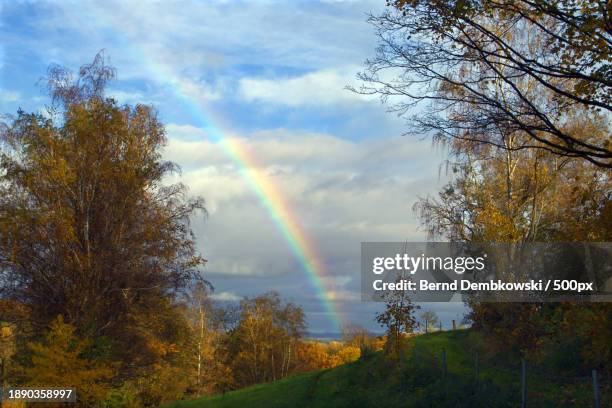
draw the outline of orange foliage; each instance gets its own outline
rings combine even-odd
[[[299,344],[297,351],[297,357],[300,362],[299,371],[304,372],[330,368],[355,361],[359,359],[361,355],[360,348],[340,342],[334,341],[328,343],[317,341],[307,341]]]
[[[110,387],[109,381],[116,375],[113,366],[109,365],[105,366],[83,356],[92,344],[87,340],[79,339],[75,334],[75,329],[72,325],[65,323],[61,315],[51,323],[50,330],[42,342],[29,342],[28,347],[32,353],[32,365],[25,368],[26,385],[33,387],[72,387],[76,389],[78,401],[77,406],[89,407],[98,405],[106,398]]]

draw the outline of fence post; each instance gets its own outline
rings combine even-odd
[[[592,373],[593,390],[594,396],[594,407],[596,408],[600,408],[599,391],[598,381],[597,370],[593,368]]]
[[[439,331],[442,331],[442,324],[440,320],[439,325]]]
[[[442,372],[444,380],[446,377],[447,371],[446,356],[446,352],[444,347],[442,350]]]
[[[452,329],[453,331],[456,330],[456,322],[453,318],[452,323]]]
[[[521,387],[522,399],[521,408],[526,408],[527,406],[527,391],[526,374],[527,368],[525,359],[523,358],[521,361]]]

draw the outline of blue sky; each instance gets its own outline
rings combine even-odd
[[[330,331],[329,320],[308,280],[265,211],[226,154],[200,129],[201,117],[210,115],[222,131],[244,140],[274,184],[282,191],[301,225],[314,240],[327,268],[326,284],[334,289],[330,295],[344,313],[343,319],[376,329],[372,315],[380,306],[359,301],[359,250],[361,241],[420,241],[426,239],[411,208],[416,199],[436,192],[445,181],[438,170],[445,153],[433,148],[430,141],[407,136],[403,120],[390,113],[376,98],[353,94],[344,87],[359,84],[355,76],[375,50],[376,39],[365,14],[383,11],[385,1],[262,1],[258,2],[112,1],[0,1],[0,113],[13,113],[20,107],[28,111],[42,110],[49,101],[39,82],[51,62],[76,70],[103,48],[118,72],[118,78],[111,85],[108,93],[120,102],[153,104],[167,127],[169,142],[164,155],[184,167],[180,181],[207,200],[209,217],[193,222],[200,250],[209,260],[205,273],[216,289],[215,298],[228,301],[274,289],[305,308],[312,332]],[[175,90],[160,66],[189,86],[202,111],[194,112]],[[447,321],[460,317],[461,308],[456,305],[430,305]]]

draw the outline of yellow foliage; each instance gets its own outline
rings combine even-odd
[[[338,351],[337,355],[342,362],[343,364],[352,362],[358,360],[361,355],[361,352],[359,348],[354,346],[348,346],[344,347]]]
[[[319,369],[328,368],[332,366],[328,355],[326,346],[320,342],[304,342],[299,344],[297,351],[297,359],[301,362],[300,371],[311,371]]]
[[[61,315],[50,324],[50,329],[43,342],[29,342],[28,347],[32,353],[30,367],[25,368],[26,385],[33,387],[68,387],[75,388],[78,401],[77,406],[90,407],[98,406],[106,397],[110,388],[109,381],[114,377],[114,370],[112,366],[102,367],[96,362],[83,357],[83,353],[87,350],[91,343],[86,340],[79,339],[75,333],[75,329],[72,325],[65,323]]]
[[[327,343],[316,341],[302,342],[298,348],[298,360],[301,362],[300,371],[310,371],[329,368],[355,361],[360,358],[361,354],[359,347],[348,345],[342,342],[334,341]]]
[[[0,330],[0,337],[4,338],[8,338],[12,336],[13,329],[11,328],[13,327],[6,325],[8,326],[2,326]]]
[[[26,406],[27,405],[23,402],[19,401],[20,402],[12,401],[4,401],[0,403],[0,407],[5,408],[25,408]]]
[[[154,365],[150,371],[145,375],[139,376],[135,383],[141,403],[147,406],[157,406],[164,403],[176,400],[181,399],[190,383],[190,379],[187,372],[184,367],[176,366],[166,362],[161,362]]]
[[[482,230],[482,236],[480,239],[484,242],[516,242],[522,238],[522,231],[517,230],[514,220],[502,211],[493,203],[485,203],[484,208],[477,213],[475,219],[475,223],[481,226]]]

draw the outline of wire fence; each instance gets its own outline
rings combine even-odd
[[[471,387],[476,392],[485,388],[487,383],[501,384],[507,393],[513,395],[511,406],[520,406],[520,408],[550,406],[556,401],[558,406],[591,407],[597,408],[612,407],[612,401],[609,397],[611,383],[609,373],[594,369],[590,373],[582,372],[571,375],[553,371],[549,368],[535,362],[520,358],[509,362],[505,361],[500,365],[476,352],[470,353],[457,354],[457,349],[448,354],[446,348],[442,348],[437,355],[426,349],[417,345],[412,351],[413,363],[421,366],[434,367],[443,381],[453,381],[459,374],[464,378],[471,378],[472,382]]]

